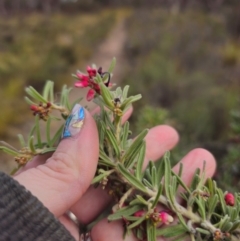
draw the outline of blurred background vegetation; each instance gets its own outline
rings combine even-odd
[[[87,63],[95,51],[97,46],[106,38],[115,25],[117,12],[128,10],[128,14],[122,16],[125,23],[125,29],[127,38],[124,44],[125,65],[121,67],[121,83],[130,85],[132,94],[141,93],[144,99],[136,104],[134,113],[131,119],[134,131],[138,132],[143,128],[163,123],[171,124],[179,131],[181,138],[179,145],[172,153],[172,157],[176,162],[189,150],[196,147],[204,147],[211,151],[218,160],[218,169],[215,177],[219,182],[221,186],[230,191],[239,189],[240,185],[240,41],[240,0],[111,0],[93,0],[0,0],[0,81],[1,85],[0,94],[1,98],[0,133],[1,139],[6,139],[10,135],[17,134],[15,129],[9,126],[20,126],[24,120],[26,106],[22,100],[24,86],[31,84],[40,90],[46,79],[54,80],[57,88],[71,80],[70,74]]]

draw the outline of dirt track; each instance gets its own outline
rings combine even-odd
[[[114,73],[112,80],[113,83],[119,84],[120,81],[122,77],[121,72],[121,66],[124,65],[124,52],[123,50],[126,39],[126,32],[124,26],[124,21],[123,19],[119,19],[116,24],[116,25],[109,34],[108,36],[99,46],[92,57],[87,64],[88,65],[95,64],[99,67],[103,67],[103,70],[107,70],[114,56],[117,60],[117,64],[115,68]],[[73,100],[79,97],[79,94],[80,90],[78,89],[74,89],[71,93],[71,99]],[[87,91],[88,90],[81,90],[81,95],[85,98]],[[93,106],[88,104],[90,103],[86,101],[81,104],[83,105],[87,105],[91,108],[93,108]]]
[[[126,38],[126,32],[124,26],[124,20],[118,17],[115,27],[112,29],[107,37],[97,48],[91,59],[86,63],[86,66],[95,63],[98,67],[102,66],[103,70],[107,70],[110,64],[113,57],[117,58],[117,63],[112,80],[113,83],[119,84],[122,76],[121,73],[122,66],[124,63],[124,59],[123,50]],[[21,133],[26,137],[29,131],[29,126],[32,126],[32,123],[28,122],[21,126],[11,127],[10,140],[5,140],[10,143],[14,146],[18,146],[19,145],[18,141],[16,137],[16,133]],[[8,173],[12,170],[15,165],[14,161],[11,163],[12,158],[7,155],[0,153],[0,167],[1,171]],[[91,103],[86,101],[85,97],[88,90],[74,88],[70,96],[70,100],[75,100],[81,96],[84,97],[80,105],[87,106],[91,109],[95,106]],[[54,133],[57,129],[57,125],[52,131]],[[45,133],[45,130],[42,132]],[[26,131],[26,135],[24,134]]]

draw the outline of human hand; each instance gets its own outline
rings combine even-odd
[[[29,163],[16,174],[14,178],[23,185],[47,207],[60,221],[70,232],[76,240],[79,240],[79,231],[77,225],[65,215],[66,211],[71,210],[82,224],[86,224],[94,220],[98,214],[107,207],[112,200],[108,194],[100,188],[89,187],[94,176],[97,164],[99,146],[97,129],[94,121],[90,113],[85,110],[85,117],[84,124],[79,134],[61,141],[55,153],[51,156],[39,156]],[[157,160],[168,150],[172,149],[178,143],[178,134],[174,129],[168,126],[163,125],[151,128],[146,138],[146,153],[144,165],[146,167],[149,160]],[[196,168],[201,168],[203,165],[203,161],[206,161],[206,176],[211,177],[215,170],[215,161],[212,155],[207,151],[203,149],[195,149],[184,157],[181,161],[184,165],[183,174],[183,178],[186,184],[189,183]],[[91,234],[93,241],[118,240],[122,240],[123,229],[121,221],[108,223],[106,219],[105,218],[93,227]],[[131,115],[132,109],[128,110],[123,119],[126,120]],[[137,239],[131,236],[127,236],[126,240],[128,241]],[[179,165],[174,167],[174,171],[177,171]]]

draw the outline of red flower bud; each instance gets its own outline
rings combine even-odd
[[[94,97],[96,92],[92,89],[90,89],[87,94],[87,101],[91,101]]]
[[[38,106],[34,105],[31,105],[30,108],[32,111],[38,111]]]
[[[97,72],[97,70],[93,68],[92,69],[89,65],[87,68],[87,71],[89,75],[89,77],[95,77]]]
[[[235,199],[233,194],[231,193],[227,193],[224,198],[227,205],[232,206],[234,206],[235,202]]]
[[[173,217],[166,212],[164,211],[163,211],[159,213],[159,221],[160,221],[165,224],[168,224],[174,221]]]
[[[140,210],[134,213],[135,218],[136,217],[142,217],[145,213],[145,211],[141,210]]]

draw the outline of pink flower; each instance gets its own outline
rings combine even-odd
[[[87,68],[88,75],[83,73],[79,71],[76,74],[76,76],[78,80],[75,84],[75,87],[83,88],[88,87],[90,87],[90,89],[87,94],[87,97],[86,97],[88,101],[92,100],[94,98],[95,94],[97,94],[101,95],[101,92],[99,84],[95,82],[94,78],[97,74],[97,73],[101,75],[102,79],[105,73],[109,75],[107,83],[104,84],[108,87],[109,85],[110,87],[110,74],[107,72],[102,73],[102,68],[100,67],[97,71],[96,69],[89,66]]]
[[[234,206],[235,202],[235,198],[233,194],[231,193],[227,193],[224,198],[227,205],[230,206]]]
[[[77,87],[84,88],[89,86],[90,82],[90,80],[88,76],[81,73],[82,72],[77,72],[76,76],[78,77],[79,81],[75,83],[75,87]]]
[[[96,92],[94,91],[96,90],[90,89],[87,94],[87,98],[86,96],[87,100],[87,101],[91,101],[94,97]]]
[[[97,73],[97,70],[93,68],[92,68],[89,66],[87,66],[87,71],[89,75],[89,77],[95,77]]]
[[[159,213],[159,221],[161,221],[163,223],[168,225],[169,223],[173,222],[174,218],[173,220],[173,217],[166,212],[164,211],[160,212]]]
[[[89,86],[89,82],[87,81],[79,81],[75,83],[75,87],[84,88]]]

